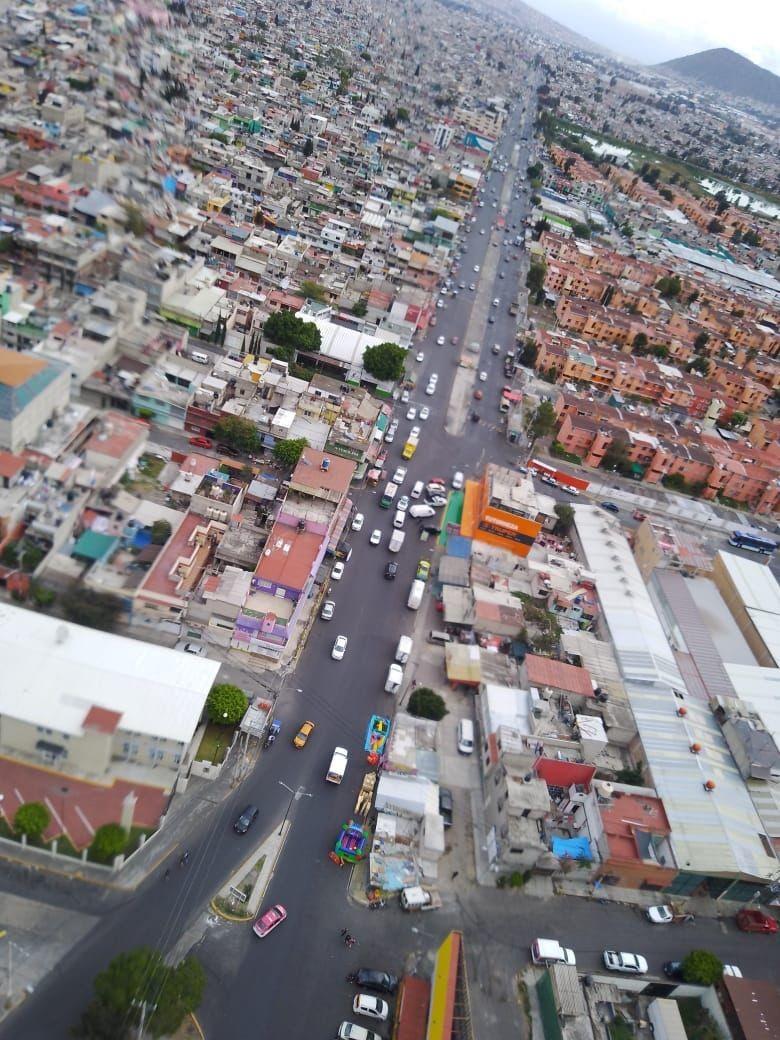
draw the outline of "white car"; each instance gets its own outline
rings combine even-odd
[[[408,496],[402,496],[397,503],[397,511],[401,512],[405,512],[409,509],[410,501]]]
[[[610,950],[605,950],[603,954],[603,961],[606,968],[613,971],[620,971],[632,974],[646,974],[648,971],[648,965],[646,959],[640,955],[629,953]]]
[[[433,385],[437,385],[438,381],[438,373],[434,372],[430,374],[429,378],[429,382],[435,384]]]
[[[440,298],[439,300],[437,300],[436,306],[439,310],[440,309],[444,308],[445,304],[444,303]]]
[[[429,495],[427,500],[429,504],[433,507],[439,508],[444,506],[447,504],[447,500],[446,496],[437,494]]]
[[[425,395],[431,396],[435,394],[436,390],[436,383],[429,382],[425,389]]]
[[[339,635],[334,642],[331,655],[334,660],[341,660],[344,658],[348,642],[348,638],[343,635]]]
[[[423,362],[425,357],[424,352],[420,351],[418,351],[415,359],[417,363],[421,363]]]
[[[647,918],[651,923],[658,924],[668,924],[673,921],[674,915],[670,907],[665,905],[659,906],[652,906],[646,909],[645,914]]]
[[[480,269],[480,266],[478,265],[474,265],[473,270],[475,273],[479,273]]]
[[[331,573],[331,579],[337,581],[341,580],[343,576],[345,568],[344,562],[339,561],[334,564]]]
[[[409,437],[413,439],[414,438],[419,438],[422,429],[418,426],[413,426],[410,430]]]
[[[464,474],[460,471],[456,471],[453,476],[452,481],[452,485],[453,489],[458,490],[462,489],[464,484]]]
[[[425,421],[429,418],[430,410],[428,406],[422,406],[419,413],[419,418],[421,421]]]
[[[369,541],[372,546],[378,546],[381,542],[382,537],[382,533],[380,529],[374,529],[371,534]]]
[[[394,440],[397,427],[395,429],[393,424],[391,425],[385,434],[384,438],[384,442],[389,444],[393,442]]]
[[[326,600],[323,604],[320,615],[321,619],[328,621],[333,618],[335,609],[335,602],[331,600]]]
[[[483,370],[479,372],[479,382],[483,382],[487,381],[487,371]]]
[[[407,403],[410,399],[410,391],[407,389],[403,389],[401,396],[401,403]]]
[[[389,1013],[389,1007],[386,1001],[376,996],[368,994],[357,994],[354,999],[353,1004],[353,1012],[379,1021],[385,1021]]]
[[[392,478],[392,482],[397,485],[402,484],[406,476],[407,472],[407,467],[403,466],[398,466],[395,471]]]
[[[483,235],[485,234],[485,229],[483,228],[484,229],[480,229],[480,234]]]
[[[339,1027],[338,1036],[339,1040],[384,1040],[379,1034],[360,1025],[344,1020]]]
[[[437,342],[436,340],[438,346],[443,346],[445,343],[445,338],[442,334],[437,338]]]
[[[412,421],[416,419],[417,415],[417,411],[416,406],[410,406],[406,414],[406,419]]]
[[[358,532],[362,530],[364,523],[364,515],[361,513],[356,513],[354,517],[351,525],[351,529],[356,532]]]

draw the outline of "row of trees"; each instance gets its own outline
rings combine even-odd
[[[13,832],[19,839],[23,836],[32,844],[40,844],[43,840],[43,836],[51,823],[51,813],[47,806],[40,802],[28,802],[18,807],[13,822]],[[100,863],[109,864],[119,855],[126,851],[130,834],[117,823],[107,823],[98,828],[89,847],[90,858]]]

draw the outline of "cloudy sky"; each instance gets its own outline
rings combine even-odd
[[[727,46],[760,65],[780,75],[780,4],[775,0],[741,0],[737,5],[723,0],[526,0],[535,8],[594,41],[634,59],[650,64],[714,47]]]

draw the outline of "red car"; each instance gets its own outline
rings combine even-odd
[[[736,922],[739,929],[746,932],[753,932],[767,934],[774,934],[778,932],[778,923],[776,919],[758,910],[742,909],[736,914]]]
[[[287,912],[284,906],[280,905],[275,905],[264,912],[254,923],[253,930],[256,935],[261,938],[266,936],[287,918]]]
[[[205,448],[213,448],[213,441],[203,436],[195,436],[190,438],[188,444],[195,446]]]

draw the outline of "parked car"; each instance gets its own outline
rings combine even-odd
[[[372,546],[377,546],[380,544],[382,537],[382,533],[380,529],[374,529],[371,534],[369,541]]]
[[[353,1004],[353,1013],[361,1015],[371,1018],[377,1021],[386,1021],[389,1013],[389,1007],[387,1002],[381,998],[370,994],[358,994],[354,997]]]
[[[216,451],[221,454],[234,458],[239,457],[241,453],[236,449],[231,446],[221,443],[216,443]]]
[[[453,818],[453,797],[451,789],[439,787],[439,814],[442,815],[444,828],[448,828],[452,826]]]
[[[632,953],[613,951],[615,950],[605,950],[603,954],[603,961],[606,968],[613,971],[619,971],[634,974],[646,974],[648,970],[648,965],[646,959],[640,955]]]
[[[299,749],[302,749],[306,744],[315,726],[313,722],[308,720],[302,723],[293,741],[294,746]]]
[[[339,1027],[338,1036],[339,1040],[384,1040],[381,1036],[375,1032],[363,1026],[347,1021],[343,1021]]]
[[[662,969],[667,978],[679,981],[683,979],[682,966],[682,961],[676,960],[663,962]]]
[[[419,413],[419,417],[421,421],[425,421],[429,418],[430,410],[428,406],[422,406]]]
[[[430,381],[425,388],[425,395],[431,396],[435,394],[436,390],[436,384]]]
[[[405,512],[408,510],[410,503],[409,497],[405,495],[400,497],[397,502],[397,512]]]
[[[423,351],[418,351],[416,354],[415,359],[417,363],[422,363],[424,360],[425,356]]]
[[[334,642],[331,655],[334,660],[340,661],[344,658],[348,643],[348,638],[343,635],[339,635]]]
[[[247,805],[240,815],[233,824],[233,828],[236,833],[242,835],[246,833],[252,825],[259,814],[259,808],[253,805]]]
[[[633,519],[639,522],[641,522],[647,519],[647,514],[637,509],[632,512]]]
[[[615,514],[619,513],[619,507],[613,503],[609,501],[603,501],[599,503],[601,508],[605,510]]]
[[[464,485],[464,474],[460,471],[456,471],[453,475],[452,481],[452,485],[453,489],[458,490],[462,489]]]
[[[743,931],[747,932],[767,934],[774,934],[778,932],[778,923],[775,918],[761,911],[753,909],[741,909],[736,916],[736,923],[738,928]]]
[[[337,581],[341,580],[343,576],[345,568],[345,562],[339,561],[334,564],[331,572],[331,576],[332,580]]]
[[[416,579],[426,582],[430,575],[431,565],[428,560],[423,559],[419,561],[416,573]]]
[[[409,516],[415,519],[429,519],[435,515],[435,510],[432,506],[425,504],[415,504],[409,508]]]
[[[333,618],[335,610],[335,602],[331,600],[326,600],[323,604],[320,614],[321,619],[328,621]]]
[[[387,994],[394,994],[398,985],[398,981],[397,977],[389,973],[377,970],[362,968],[355,973],[353,980],[354,984],[361,988]]]
[[[175,649],[196,656],[204,656],[206,651],[204,644],[184,640],[180,640],[175,644]]]
[[[428,496],[428,502],[432,507],[439,508],[445,506],[447,502],[447,498],[443,495],[434,494]]]
[[[364,514],[357,512],[352,520],[351,529],[354,531],[358,532],[362,530],[364,522]]]
[[[656,924],[669,924],[674,920],[674,915],[670,906],[662,905],[660,906],[651,906],[645,910],[645,915],[650,922]]]
[[[266,936],[275,928],[280,924],[287,919],[287,912],[284,906],[277,904],[264,912],[255,922],[253,927],[253,931],[258,937],[262,938]]]
[[[445,344],[445,337],[441,334],[437,339],[437,345],[442,346]]]
[[[208,438],[203,436],[194,436],[189,439],[188,443],[193,446],[205,448],[212,448],[214,443],[214,442]]]

